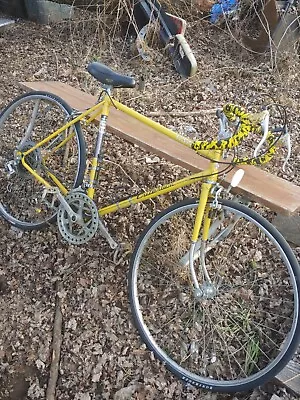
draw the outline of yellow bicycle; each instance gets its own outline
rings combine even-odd
[[[99,229],[113,250],[119,247],[103,221],[105,215],[189,185],[199,184],[200,190],[199,198],[184,200],[159,213],[140,235],[131,258],[128,280],[130,302],[135,323],[143,340],[156,357],[162,361],[171,372],[188,384],[215,391],[232,392],[248,390],[272,378],[285,366],[296,350],[300,340],[299,311],[300,273],[298,263],[289,245],[273,226],[240,199],[223,199],[230,190],[221,187],[217,178],[239,164],[259,164],[269,161],[274,155],[276,146],[286,135],[286,120],[280,126],[270,128],[268,109],[258,114],[249,114],[236,105],[228,104],[216,112],[220,125],[218,140],[209,141],[191,140],[155,122],[120,103],[111,96],[113,88],[133,88],[136,81],[131,77],[122,75],[99,63],[91,63],[87,70],[102,84],[98,103],[83,112],[74,111],[58,96],[45,92],[29,92],[15,99],[0,113],[0,129],[2,140],[0,147],[0,214],[11,224],[22,229],[40,229],[55,221],[63,238],[71,244],[82,244],[90,240]],[[97,209],[95,202],[95,187],[100,175],[107,118],[111,107],[128,114],[211,160],[207,169],[176,181]],[[93,158],[87,164],[86,145],[80,125],[87,125],[100,116],[100,122]],[[249,133],[260,135],[261,140],[252,158],[240,157],[235,150]],[[227,159],[221,158],[227,149],[234,149],[233,157]],[[232,182],[232,186],[237,185],[243,174],[238,171]]]

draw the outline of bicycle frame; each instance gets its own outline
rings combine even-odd
[[[87,190],[87,195],[93,200],[95,191],[94,184],[96,178],[103,138],[106,130],[106,122],[111,106],[136,119],[159,132],[184,145],[191,148],[193,141],[186,137],[167,128],[113,99],[110,94],[112,88],[107,88],[103,93],[102,98],[97,104],[83,112],[28,150],[22,153],[18,153],[23,165],[47,190],[53,186],[43,178],[26,163],[26,156],[35,150],[54,139],[63,132],[66,132],[79,121],[83,121],[87,125],[95,121],[100,116],[99,130],[95,149],[95,153],[91,161],[91,167],[88,176],[90,184]],[[212,185],[217,181],[218,175],[218,161],[220,160],[222,152],[219,150],[203,150],[198,152],[211,160],[207,169],[184,178],[146,192],[143,192],[127,199],[107,206],[102,207],[98,210],[100,217],[130,206],[159,196],[173,191],[177,189],[197,183],[207,176],[209,176],[209,180],[201,184],[201,190],[198,209],[192,239],[194,243],[198,240],[201,226],[205,215],[202,236],[203,241],[207,239],[210,224],[210,220],[207,213],[205,214],[206,206]],[[55,175],[48,171],[48,175],[64,196],[69,192]],[[56,151],[72,138],[75,134],[71,132],[67,136],[63,141],[52,150],[52,152]],[[48,157],[46,156],[43,161]]]

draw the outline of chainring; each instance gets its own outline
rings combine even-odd
[[[57,222],[60,233],[67,242],[71,244],[82,244],[88,242],[95,234],[98,228],[99,220],[99,216],[97,208],[93,200],[89,198],[86,194],[75,190],[69,192],[65,199],[71,208],[79,217],[78,221],[74,222],[62,203],[59,207],[57,217]]]

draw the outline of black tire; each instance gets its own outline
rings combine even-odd
[[[175,375],[186,383],[200,388],[221,392],[233,392],[246,391],[259,386],[273,377],[286,365],[296,350],[300,340],[299,301],[299,288],[300,276],[298,262],[286,241],[270,223],[248,207],[232,201],[220,200],[220,209],[216,211],[214,232],[210,238],[205,256],[206,267],[216,291],[209,284],[203,285],[202,275],[198,272],[198,279],[202,291],[207,297],[196,300],[186,259],[198,200],[192,199],[174,205],[155,217],[140,236],[131,259],[129,274],[129,295],[134,321],[143,341],[154,354]],[[199,257],[195,256],[196,272],[200,271]],[[219,235],[223,231],[223,241]]]
[[[71,117],[73,110],[66,102],[56,95],[42,91],[27,93],[18,97],[7,106],[0,114],[0,133],[1,137],[0,150],[0,214],[11,224],[23,230],[41,229],[55,220],[57,211],[54,207],[41,200],[44,188],[22,165],[17,159],[16,154],[17,145],[23,151],[28,149],[65,124]],[[68,132],[64,131],[60,135],[27,156],[26,162],[52,185],[52,181],[49,177],[49,171],[59,178],[67,189],[76,188],[83,183],[86,164],[86,147],[79,121]],[[76,134],[58,149],[55,147],[72,132]],[[8,176],[9,162],[12,167],[12,173]]]

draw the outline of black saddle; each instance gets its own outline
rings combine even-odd
[[[87,69],[90,74],[99,81],[103,84],[114,87],[121,88],[131,88],[135,87],[136,83],[134,78],[124,75],[118,74],[120,73],[115,72],[103,64],[97,62],[93,62],[88,65]]]

